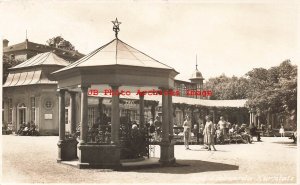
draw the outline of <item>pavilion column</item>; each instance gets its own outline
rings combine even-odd
[[[112,99],[111,116],[111,140],[112,144],[119,145],[119,137],[120,121],[119,104],[119,95],[112,94]],[[111,86],[113,92],[118,92],[118,87],[120,86],[112,85]]]
[[[65,91],[67,90],[61,89],[59,91],[59,140],[61,141],[65,140]]]
[[[88,93],[87,95],[88,87],[86,86],[81,86],[81,119],[80,124],[81,122],[80,129],[80,143],[81,145],[87,143],[88,125]]]
[[[64,160],[64,150],[65,132],[65,91],[67,90],[63,89],[60,89],[58,90],[59,94],[59,105],[58,103],[59,109],[59,116],[58,114],[59,120],[59,140],[57,146],[58,144],[58,158],[57,160],[58,162]]]
[[[213,113],[213,123],[216,123],[216,112],[214,108],[212,109],[213,111],[212,110]]]
[[[174,153],[174,145],[171,141],[169,136],[171,128],[170,127],[170,114],[174,112],[171,110],[170,109],[170,104],[172,104],[172,98],[168,97],[172,95],[166,94],[163,92],[167,90],[163,88],[161,89],[162,91],[162,140],[160,144],[161,150],[160,156],[160,160],[159,160],[162,165],[170,165],[174,163],[175,162]]]
[[[163,93],[162,94],[162,142],[169,142],[169,104],[168,95],[166,95]],[[165,89],[162,89],[162,90],[164,93]]]
[[[76,133],[76,93],[74,92],[69,92],[70,96],[70,105],[71,113],[70,122],[71,126],[70,129],[70,133],[72,134]]]
[[[174,120],[174,115],[173,115],[174,113],[172,99],[172,95],[169,95],[168,98],[169,114],[169,134],[170,138],[173,138],[174,133],[173,135]]]
[[[142,128],[143,130],[144,126],[144,121],[145,123],[144,114],[144,95],[139,95],[139,107],[140,121],[140,128]]]
[[[18,129],[17,116],[17,109],[14,105],[12,108],[12,121],[14,128],[14,130],[17,134]]]
[[[256,114],[253,114],[254,124],[256,127],[257,125],[257,118]]]

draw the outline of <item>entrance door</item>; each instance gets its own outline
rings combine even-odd
[[[26,125],[26,108],[20,108],[19,111],[19,125],[21,125],[25,123]]]
[[[17,118],[17,131],[24,122],[26,125],[26,119],[27,121],[26,116],[26,107],[24,103],[20,104],[19,104],[17,108],[17,115],[18,113]]]

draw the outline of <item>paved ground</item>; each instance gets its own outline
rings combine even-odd
[[[296,145],[286,138],[262,138],[263,142],[256,142],[252,144],[241,144],[217,145],[218,152],[201,150],[201,146],[193,145],[190,151],[184,150],[184,146],[180,145],[175,147],[175,154],[178,164],[176,167],[167,167],[143,169],[126,172],[103,170],[82,170],[69,166],[56,163],[58,137],[52,136],[39,137],[21,136],[14,136],[11,135],[2,137],[3,147],[3,167],[2,182],[51,183],[144,183],[175,183],[179,184],[186,183],[193,183],[197,184],[202,183],[296,183],[296,158],[297,152]],[[159,158],[159,148],[157,145],[155,155]]]

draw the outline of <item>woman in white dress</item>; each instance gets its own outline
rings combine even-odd
[[[204,145],[205,143],[208,147],[208,150],[211,150],[211,145],[213,148],[215,152],[216,150],[216,149],[214,145],[214,139],[215,133],[215,129],[210,116],[206,116],[207,123],[206,121],[205,127],[203,133],[204,131]]]
[[[282,124],[281,127],[279,131],[279,134],[280,132],[281,137],[284,137],[284,128]]]
[[[190,138],[191,132],[191,121],[189,117],[190,116],[186,116],[186,119],[183,124],[184,130],[184,143],[186,150],[190,150],[189,145]]]

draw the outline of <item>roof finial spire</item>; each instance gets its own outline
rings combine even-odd
[[[26,41],[28,41],[27,32],[27,28],[26,31]]]
[[[196,70],[198,70],[197,67],[198,66],[197,61],[197,53],[196,56]]]
[[[115,37],[118,38],[118,32],[120,31],[119,26],[121,23],[122,22],[118,22],[118,20],[116,17],[115,21],[112,21],[113,25],[114,23],[113,30],[115,33]]]

